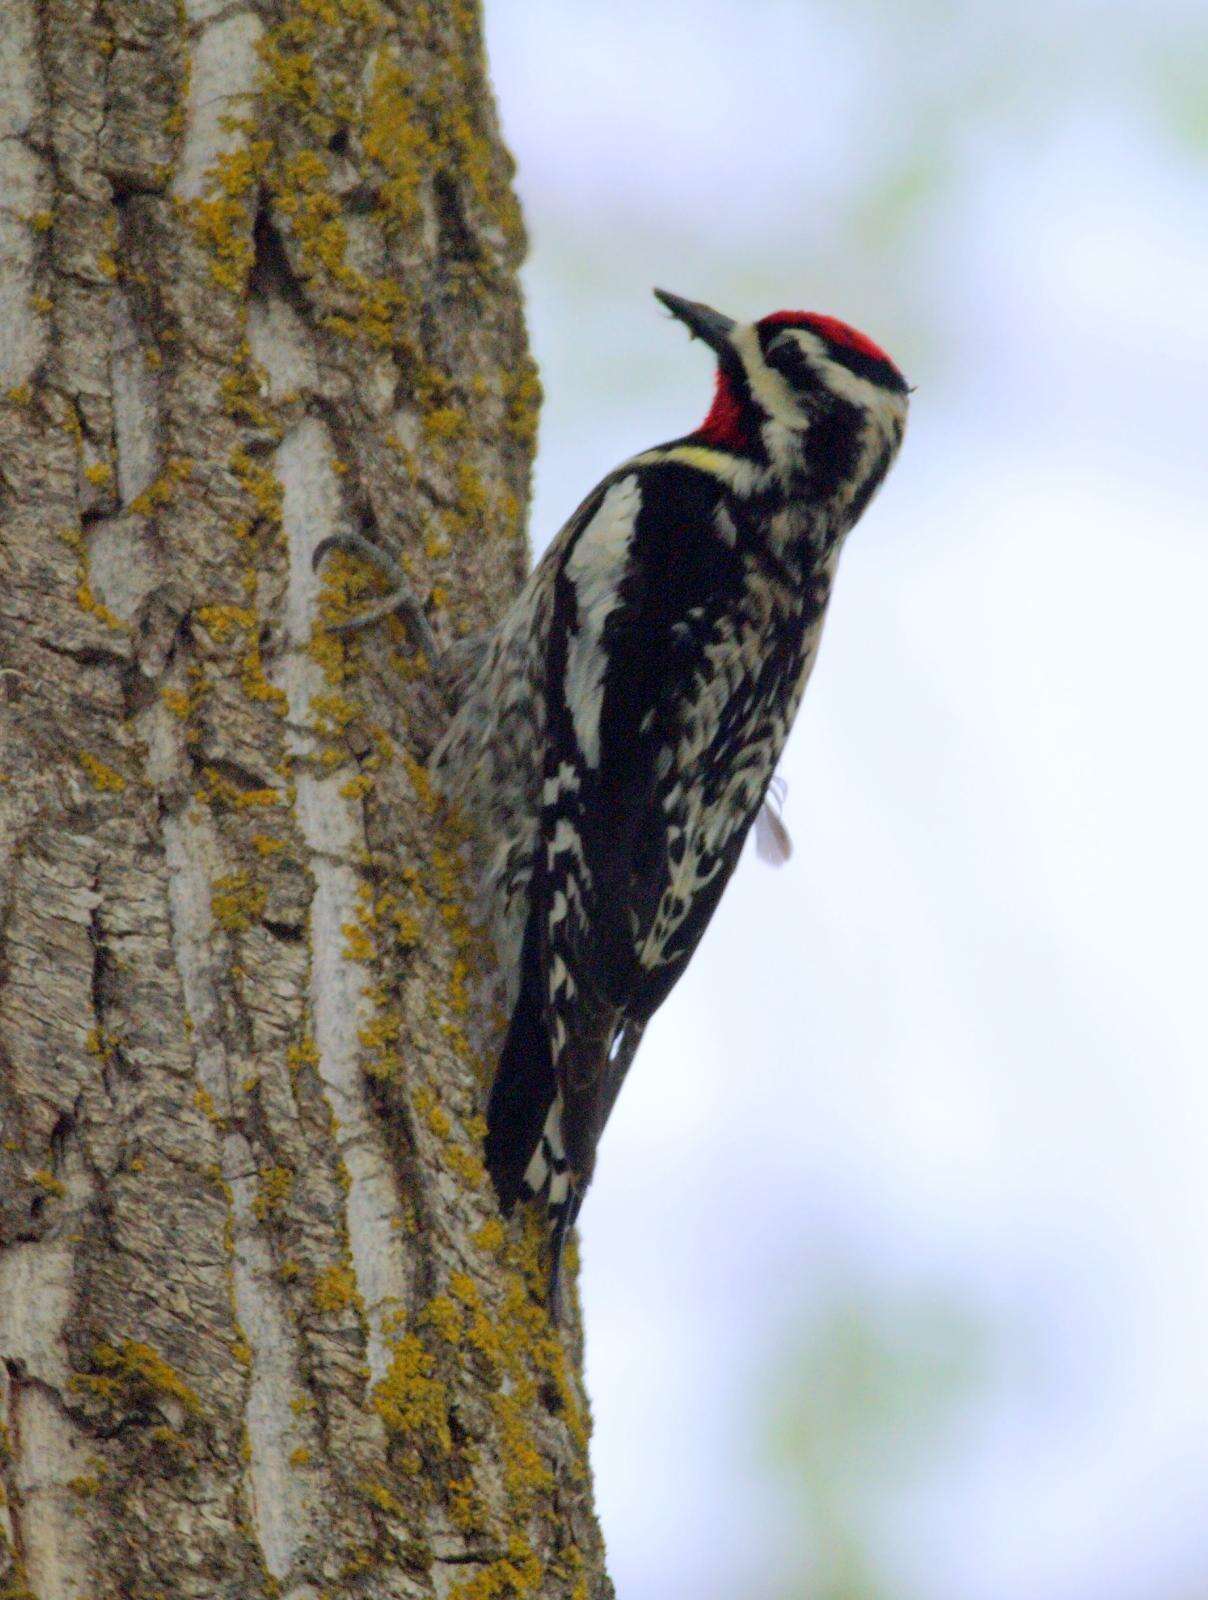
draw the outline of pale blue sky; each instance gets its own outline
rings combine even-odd
[[[1205,986],[1208,766],[1204,751],[1208,324],[1208,29],[1191,4],[1010,6],[486,2],[493,70],[534,246],[526,277],[533,339],[547,389],[532,532],[538,549],[604,470],[703,416],[711,383],[705,357],[649,298],[654,282],[746,317],[786,305],[839,313],[885,345],[919,386],[901,463],[846,550],[820,660],[783,767],[796,857],[780,874],[746,859],[691,970],[655,1024],[606,1137],[581,1232],[599,1495],[620,1599],[771,1597],[809,1556],[790,1487],[762,1465],[770,1371],[794,1337],[846,1295],[892,1314],[904,1296],[957,1309],[984,1339],[985,1385],[954,1410],[929,1463],[878,1496],[867,1521],[888,1600],[1187,1600],[1208,1590],[1208,1061]]]

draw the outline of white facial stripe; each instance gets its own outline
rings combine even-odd
[[[781,337],[794,339],[810,363],[819,373],[827,388],[844,400],[874,415],[905,417],[907,398],[857,374],[831,356],[826,342],[819,336],[805,329],[787,329]]]
[[[757,328],[753,323],[734,328],[730,341],[740,356],[752,395],[768,416],[797,429],[808,427],[809,417],[780,373],[769,367],[763,355]]]

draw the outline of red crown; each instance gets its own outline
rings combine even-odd
[[[895,366],[885,351],[863,333],[837,318],[822,314],[800,311],[782,310],[763,318],[760,326],[797,326],[816,333],[831,343],[850,348],[874,359]]]

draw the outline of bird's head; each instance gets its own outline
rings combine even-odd
[[[781,310],[752,323],[741,323],[700,303],[656,289],[657,298],[716,353],[718,364],[714,405],[695,435],[704,443],[745,453],[762,452],[775,462],[789,467],[804,451],[806,434],[826,418],[853,432],[864,433],[871,427],[892,451],[902,439],[910,389],[895,363],[870,338],[835,317],[811,312]]]

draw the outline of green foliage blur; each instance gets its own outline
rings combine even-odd
[[[764,1464],[787,1511],[782,1524],[797,1536],[779,1556],[784,1577],[776,1600],[903,1600],[898,1567],[886,1551],[885,1520],[901,1497],[927,1481],[930,1466],[944,1450],[946,1432],[960,1408],[968,1406],[992,1381],[988,1333],[963,1304],[940,1291],[897,1297],[853,1281],[830,1290],[784,1338],[781,1352],[774,1358],[762,1408]]]

